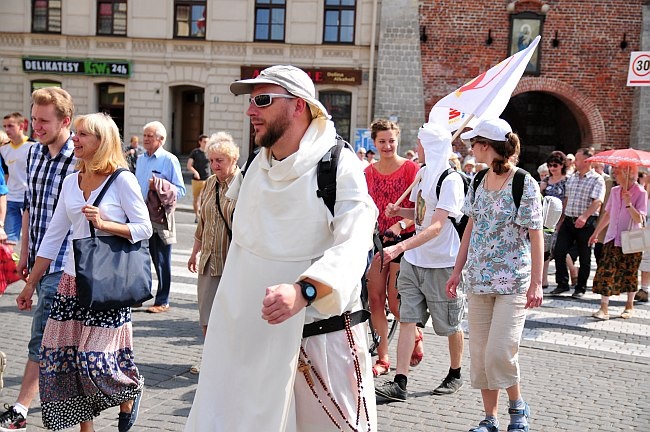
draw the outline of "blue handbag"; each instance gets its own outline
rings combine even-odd
[[[151,289],[152,285],[151,262],[148,239],[134,243],[123,237],[111,235],[105,236],[97,236],[93,224],[89,221],[90,231],[90,237],[73,240],[73,250],[75,263],[77,292],[80,304],[86,308],[94,310],[106,310],[133,306],[148,300],[152,298]],[[118,175],[127,169],[122,168],[115,171],[109,178],[92,206],[98,206],[106,191]]]

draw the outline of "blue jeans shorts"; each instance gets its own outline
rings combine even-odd
[[[52,273],[43,276],[36,288],[38,296],[38,301],[33,317],[31,333],[31,338],[28,345],[28,359],[35,362],[40,362],[39,355],[39,351],[42,343],[42,339],[44,331],[58,287],[63,271]]]

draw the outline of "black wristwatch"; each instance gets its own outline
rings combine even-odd
[[[310,306],[317,296],[317,291],[314,285],[308,282],[303,280],[296,282],[301,288],[302,297],[303,296],[307,302],[307,306]]]

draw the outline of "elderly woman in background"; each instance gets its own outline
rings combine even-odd
[[[231,135],[225,132],[218,132],[210,137],[206,148],[206,152],[213,174],[207,180],[200,197],[201,204],[193,249],[188,262],[189,272],[198,273],[197,291],[199,308],[199,320],[205,337],[213,302],[221,277],[231,239],[232,218],[236,202],[225,195],[240,172],[237,162],[239,158],[239,149],[235,144]],[[191,367],[190,372],[195,374],[199,373],[199,364]]]
[[[69,253],[44,332],[40,354],[40,368],[39,389],[44,427],[58,431],[80,424],[80,432],[93,432],[93,418],[105,409],[120,405],[118,428],[119,432],[127,432],[133,425],[137,417],[144,384],[144,379],[134,362],[131,311],[129,307],[98,311],[85,308],[78,300],[74,257]],[[69,240],[90,237],[89,221],[99,231],[98,235],[113,235],[123,237],[135,243],[150,238],[153,232],[148,212],[135,176],[127,170],[119,174],[106,192],[98,207],[88,204],[94,202],[110,175],[119,168],[127,168],[118,129],[114,121],[107,114],[98,113],[76,117],[73,123],[76,134],[72,137],[78,172],[65,177],[57,206],[37,254],[36,260],[20,298],[25,300],[23,308],[31,309],[31,298],[36,286],[58,254],[68,231],[73,229]]]
[[[600,309],[591,316],[601,321],[609,319],[609,312],[608,308],[610,296],[622,293],[628,293],[625,308],[620,317],[624,319],[632,318],[634,297],[638,287],[638,272],[642,257],[642,252],[624,254],[621,247],[621,232],[634,228],[639,228],[647,212],[647,191],[636,182],[638,177],[638,168],[634,166],[623,166],[615,168],[615,176],[619,185],[612,188],[603,215],[589,240],[589,244],[595,244],[602,229],[607,228],[601,261],[598,265],[593,281],[593,292],[601,295]]]

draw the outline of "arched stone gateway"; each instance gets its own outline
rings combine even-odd
[[[558,80],[546,78],[526,78],[521,80],[502,116],[509,122],[522,139],[522,151],[519,165],[530,172],[535,174],[537,166],[544,162],[548,154],[554,150],[561,150],[567,153],[574,153],[578,148],[592,146],[598,150],[606,146],[611,148],[612,144],[607,142],[603,118],[594,104],[578,90],[570,85]]]

